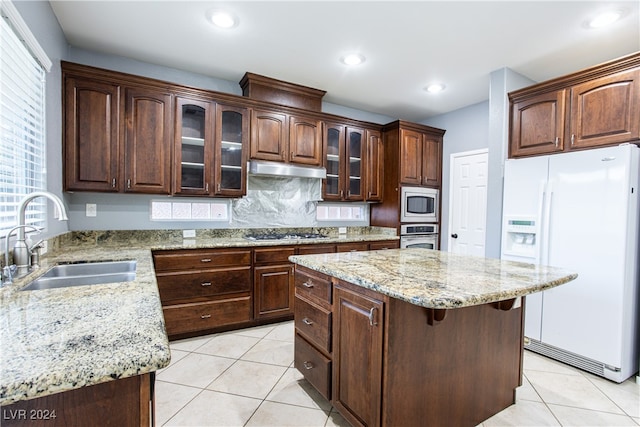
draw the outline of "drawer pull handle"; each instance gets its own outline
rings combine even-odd
[[[213,284],[210,282],[203,282],[205,283],[201,283],[201,286],[205,287],[210,286]]]
[[[206,315],[201,315],[201,319],[206,319],[211,318],[211,314],[204,314]]]
[[[203,263],[207,263],[212,261],[212,259],[208,258],[204,258],[206,259],[201,259],[202,264]]]
[[[314,322],[309,319],[305,317],[306,318],[303,318],[302,322],[306,324],[307,325],[312,325]]]
[[[308,281],[303,283],[303,287],[304,286],[308,288],[313,288],[314,286],[314,284],[310,281],[312,280],[308,280]]]
[[[304,361],[303,364],[304,368],[308,370],[313,369],[314,367],[312,363],[307,361]]]

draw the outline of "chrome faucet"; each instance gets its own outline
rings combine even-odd
[[[11,284],[14,276],[18,276],[28,269],[29,265],[22,265],[15,261],[15,256],[14,259],[14,264],[10,266],[9,253],[10,252],[9,245],[9,240],[11,235],[17,230],[21,230],[23,231],[29,228],[38,233],[40,233],[42,229],[29,225],[18,225],[8,231],[5,236],[5,265],[2,271],[2,281],[1,285]],[[17,239],[14,248],[14,252],[16,247],[23,246],[26,248],[28,253],[38,245],[33,245],[30,249],[26,244],[26,239],[20,244]],[[39,245],[42,241],[38,242]]]
[[[7,249],[5,269],[8,267],[9,275],[11,281],[11,267],[8,260],[9,242],[10,234],[17,229],[17,235],[15,244],[13,250],[13,262],[16,267],[16,277],[20,277],[28,272],[31,265],[31,252],[37,245],[33,245],[32,249],[27,246],[25,236],[25,229],[29,227],[38,231],[35,227],[25,224],[26,220],[26,207],[32,200],[38,197],[45,197],[51,200],[54,204],[56,211],[54,215],[60,220],[68,220],[66,209],[61,199],[53,193],[43,191],[30,193],[21,200],[18,209],[18,225],[9,231],[6,236],[6,251]]]

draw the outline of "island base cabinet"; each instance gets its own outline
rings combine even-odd
[[[390,298],[388,304],[388,322],[386,326],[386,335],[382,406],[382,426],[474,426],[515,403],[515,390],[520,384],[522,369],[522,307],[504,310],[504,305],[489,304],[446,310],[428,309]]]
[[[523,307],[514,300],[450,309],[431,309],[409,303],[331,277],[333,293],[331,339],[333,350],[323,367],[332,369],[331,403],[352,426],[455,427],[475,426],[515,403],[515,389],[521,384],[523,348]],[[314,346],[297,336],[295,342],[296,366],[321,393],[327,393],[326,385],[318,386],[318,379],[312,377],[308,368],[317,364],[305,364],[314,354]],[[295,266],[301,280],[308,270]]]
[[[22,401],[9,405],[1,407],[2,415],[0,423],[3,427],[10,426],[51,427],[88,426],[94,425],[120,427],[149,426],[154,425],[153,374],[145,374],[85,387],[38,398]]]

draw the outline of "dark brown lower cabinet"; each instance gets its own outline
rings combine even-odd
[[[333,404],[352,425],[373,426],[380,425],[383,339],[383,310],[384,306],[382,302],[340,286],[334,286],[334,321],[333,344],[334,349],[333,362]]]
[[[294,291],[293,284],[293,273],[294,267],[290,264],[267,266],[254,267],[254,290],[255,318],[268,317],[276,317],[286,315],[291,315],[293,312]]]
[[[415,426],[474,426],[515,403],[515,389],[521,384],[523,337],[523,306],[512,307],[513,300],[454,309],[429,309],[378,293],[296,265],[296,296],[312,304],[296,310],[295,367],[322,393],[352,426],[410,427]],[[312,327],[326,318],[332,318],[328,339]],[[329,374],[332,379],[331,387],[326,386],[324,380]],[[324,348],[326,341],[331,343],[331,349]]]
[[[152,373],[116,380],[37,398],[18,402],[1,407],[2,417],[0,424],[3,426],[56,427],[83,426],[146,427],[150,426],[154,417],[153,384],[154,376]]]

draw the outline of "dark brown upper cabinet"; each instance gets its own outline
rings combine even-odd
[[[509,157],[517,157],[555,153],[617,144],[640,140],[640,53],[596,66],[556,79],[541,83],[510,93],[510,130]]]
[[[303,164],[313,166],[320,166],[322,162],[322,124],[321,120],[299,115],[292,115],[285,113],[271,110],[253,109],[251,117],[251,128],[250,155],[251,159]]]

